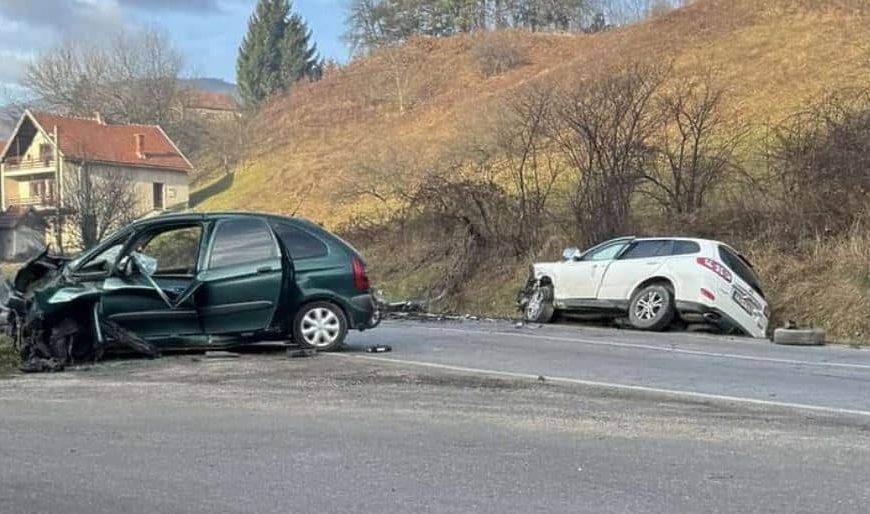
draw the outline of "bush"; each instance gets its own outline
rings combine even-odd
[[[516,34],[506,31],[480,34],[474,43],[472,49],[472,55],[481,74],[487,77],[495,76],[521,66],[528,62],[520,46],[519,40]]]

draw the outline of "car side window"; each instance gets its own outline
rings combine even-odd
[[[148,256],[156,260],[157,266],[154,276],[181,275],[193,275],[196,271],[196,266],[200,239],[202,231],[201,225],[194,226],[176,227],[167,229],[152,235],[140,243],[134,251]]]
[[[583,256],[582,261],[600,261],[613,260],[620,253],[627,243],[626,241],[619,241],[602,247],[592,251]]]
[[[267,224],[258,218],[241,218],[221,221],[217,227],[213,242],[209,264],[209,268],[212,269],[259,261],[277,257],[277,248]]]
[[[673,248],[671,255],[675,256],[684,255],[688,255],[695,254],[700,252],[700,245],[693,241],[678,240],[674,241]]]
[[[672,241],[668,240],[645,240],[635,242],[620,258],[620,260],[625,260],[660,257],[669,255],[671,252]]]
[[[328,255],[328,248],[321,240],[305,231],[290,224],[285,222],[276,222],[273,226],[275,232],[289,253],[292,259],[298,260],[322,257]]]

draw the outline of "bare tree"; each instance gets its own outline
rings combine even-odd
[[[38,98],[50,110],[70,115],[91,116],[96,112],[119,122],[166,124],[171,120],[171,113],[179,101],[181,90],[178,79],[182,66],[180,54],[174,49],[164,33],[151,30],[140,32],[119,34],[107,46],[70,40],[42,54],[28,65],[22,84],[34,98]]]
[[[519,93],[508,101],[502,110],[504,114],[494,131],[498,153],[506,158],[505,166],[515,198],[516,219],[512,224],[515,230],[514,247],[518,255],[534,255],[538,250],[547,225],[548,205],[557,182],[564,173],[566,167],[556,151],[555,136],[553,132],[555,109],[553,88],[547,86],[537,86]]]
[[[657,159],[656,166],[649,168],[646,178],[650,185],[646,192],[670,215],[691,214],[703,207],[709,193],[731,171],[735,169],[735,152],[747,131],[742,124],[732,121],[723,111],[724,90],[714,86],[709,78],[700,80],[683,82],[661,97],[658,103],[663,119],[656,146]]]
[[[631,199],[654,161],[653,137],[660,124],[659,116],[654,108],[654,95],[659,91],[667,73],[665,69],[641,64],[632,64],[620,68],[601,78],[581,81],[567,91],[562,99],[559,117],[558,141],[563,155],[573,171],[573,193],[570,199],[580,238],[588,244],[625,233],[630,223]]]
[[[86,158],[64,174],[63,202],[59,211],[58,226],[63,227],[65,220],[75,241],[71,241],[85,249],[95,244],[113,230],[133,220],[142,211],[133,177],[127,173],[117,170],[101,173]]]

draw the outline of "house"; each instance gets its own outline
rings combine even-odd
[[[209,121],[225,121],[235,119],[239,114],[239,109],[236,100],[228,95],[196,89],[192,89],[185,92],[183,99],[183,110],[185,116],[193,115]]]
[[[0,207],[4,213],[13,208],[28,207],[51,222],[54,234],[46,234],[46,241],[69,241],[63,235],[66,229],[53,227],[53,221],[71,202],[64,202],[64,194],[71,177],[77,177],[85,168],[94,179],[121,175],[128,177],[138,199],[137,214],[142,215],[152,212],[186,207],[189,193],[189,175],[193,169],[192,164],[159,126],[115,124],[108,123],[98,115],[93,118],[70,117],[27,110],[21,116],[10,138],[0,154]],[[0,241],[4,229],[0,226]]]

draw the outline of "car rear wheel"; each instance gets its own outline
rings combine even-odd
[[[547,323],[551,321],[555,313],[555,309],[553,304],[554,292],[552,285],[542,285],[533,290],[524,309],[524,319],[529,322],[540,323]]]
[[[672,291],[666,286],[662,284],[653,284],[638,291],[632,298],[629,305],[629,320],[632,326],[640,330],[657,331],[665,330],[673,321],[675,314],[675,310]]]
[[[347,332],[347,320],[342,310],[334,304],[327,302],[314,302],[303,307],[297,314],[294,320],[293,329],[294,341],[303,347],[315,349],[321,351],[336,351],[343,345]]]

